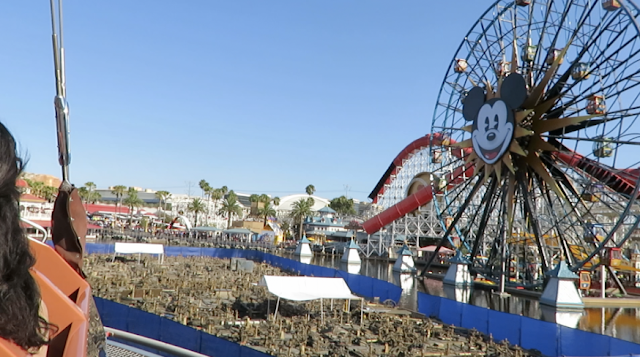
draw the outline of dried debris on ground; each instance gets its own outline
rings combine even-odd
[[[287,275],[287,273],[265,264],[236,259],[228,260],[203,257],[166,257],[162,265],[157,259],[144,257],[138,264],[137,257],[116,257],[105,255],[91,255],[86,258],[85,267],[94,295],[141,309],[273,355],[282,356],[519,356],[538,356],[537,351],[525,351],[504,341],[496,341],[475,331],[449,326],[433,319],[413,317],[399,314],[365,313],[364,321],[360,321],[360,304],[338,301],[324,304],[324,324],[321,318],[319,301],[291,302],[281,300],[277,319],[272,319],[276,300],[262,287],[257,285],[263,275]]]

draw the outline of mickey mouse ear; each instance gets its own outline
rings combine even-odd
[[[527,97],[527,91],[525,79],[518,73],[513,73],[506,77],[501,87],[500,92],[500,98],[512,108],[514,109],[518,108],[523,104]]]
[[[483,89],[479,87],[475,87],[471,89],[464,100],[463,109],[463,114],[464,118],[468,121],[474,121],[480,109],[485,102],[485,94]]]

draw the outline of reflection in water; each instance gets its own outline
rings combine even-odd
[[[466,301],[473,305],[557,323],[565,326],[574,327],[587,331],[611,336],[640,344],[640,308],[588,308],[581,313],[551,311],[545,311],[545,307],[541,307],[535,299],[517,296],[502,298],[488,291],[479,289],[472,289],[467,292],[457,291],[449,291],[447,285],[443,286],[442,281],[430,279],[422,280],[414,275],[394,277],[392,270],[393,265],[385,261],[371,260],[363,260],[359,272],[362,275],[368,276],[393,283],[403,288],[400,304],[402,307],[410,310],[417,311],[417,293],[420,291],[434,296],[438,296],[462,302]],[[340,265],[340,257],[326,257],[316,256],[311,260],[313,264],[349,271],[348,264]],[[443,273],[444,271],[433,271],[437,273]]]
[[[578,328],[578,325],[582,317],[585,313],[583,310],[559,310],[555,308],[545,305],[541,305],[541,320],[556,323],[567,327],[574,328]]]
[[[445,293],[445,297],[449,299],[464,303],[469,303],[472,292],[472,288],[468,286],[456,286],[448,284],[443,284],[443,289]]]
[[[417,311],[417,300],[416,277],[415,273],[401,273],[393,270],[392,277],[393,277],[392,282],[396,285],[400,286],[402,290],[401,298],[398,305],[410,310]]]
[[[347,273],[355,274],[359,274],[361,269],[361,263],[351,263],[341,262],[340,266],[340,270],[343,270],[349,272]]]
[[[298,258],[301,263],[307,264],[311,264],[313,257],[307,256],[299,256]]]

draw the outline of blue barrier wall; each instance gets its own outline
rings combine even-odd
[[[418,306],[419,312],[431,317],[436,317],[445,323],[466,328],[474,328],[483,334],[492,334],[496,341],[507,339],[510,343],[519,345],[526,349],[536,349],[549,356],[618,356],[640,354],[640,345],[611,337],[575,329],[539,320],[492,310],[418,292]],[[351,274],[341,270],[301,263],[294,260],[254,250],[184,247],[165,247],[165,256],[207,256],[215,258],[228,259],[234,257],[249,259],[262,262],[285,270],[303,275],[325,277],[342,277],[354,293],[368,298],[379,297],[382,302],[388,299],[398,302],[402,292],[401,288],[391,283],[362,275]],[[114,244],[89,244],[85,246],[88,254],[114,254]],[[188,327],[169,320],[183,330]],[[217,338],[225,343],[240,347],[239,345]],[[130,331],[119,327],[110,325],[105,322],[106,326]]]
[[[133,333],[210,356],[217,357],[263,357],[268,355],[253,349],[209,334],[157,315],[111,301],[96,297],[95,302],[104,325],[116,329]],[[136,347],[165,356],[173,356],[173,355],[160,352],[137,344]]]
[[[492,310],[439,297],[426,294],[419,292],[418,297],[418,308],[420,312],[428,316],[438,318],[445,323],[470,329],[474,328],[480,332],[493,335],[494,340],[499,341],[506,339],[512,344],[516,344],[526,349],[536,349],[548,356],[618,356],[640,354],[640,345],[608,336],[597,334],[531,318]]]

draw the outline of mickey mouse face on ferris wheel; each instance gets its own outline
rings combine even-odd
[[[486,95],[484,89],[480,87],[474,87],[468,94],[464,101],[463,108],[463,116],[468,121],[473,121],[472,142],[475,153],[487,164],[494,164],[501,158],[508,149],[513,138],[515,129],[514,110],[521,106],[527,96],[526,82],[520,74],[512,73],[502,82],[499,98],[486,99]]]

